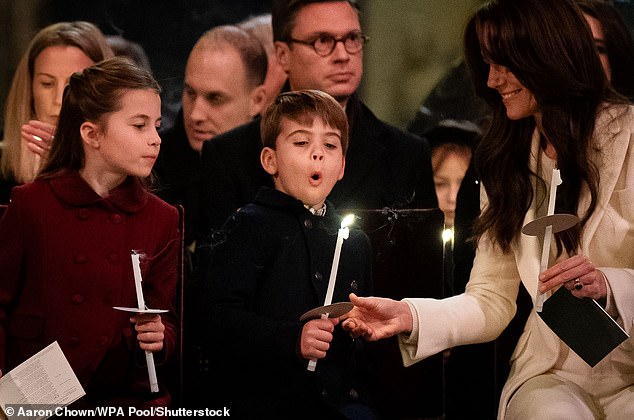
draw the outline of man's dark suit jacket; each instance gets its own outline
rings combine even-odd
[[[382,122],[354,95],[349,99],[346,109],[350,126],[350,142],[346,158],[345,176],[335,186],[328,199],[337,209],[412,208],[437,208],[437,201],[434,188],[429,146],[427,141]],[[239,208],[252,200],[260,187],[273,185],[271,177],[265,172],[260,163],[261,142],[259,119],[213,138],[203,146],[201,182],[201,218],[198,234],[205,238],[210,230],[221,226],[229,216]]]
[[[156,194],[161,198],[169,203],[182,205],[184,209],[185,225],[185,243],[188,247],[195,238],[194,229],[200,209],[199,198],[200,198],[199,185],[201,167],[200,158],[200,153],[196,152],[189,144],[186,134],[183,121],[183,112],[181,107],[173,126],[161,133],[161,149],[154,168],[154,173],[157,179],[157,187]]]

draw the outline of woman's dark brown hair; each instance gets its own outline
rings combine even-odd
[[[579,9],[570,0],[494,0],[483,5],[468,22],[465,34],[465,55],[477,92],[492,106],[493,114],[491,125],[477,148],[474,161],[490,202],[474,225],[474,234],[477,239],[486,232],[504,252],[509,252],[513,241],[519,235],[525,215],[534,197],[532,183],[536,182],[544,192],[546,183],[529,169],[531,138],[536,127],[535,119],[531,117],[514,120],[507,119],[505,107],[498,92],[487,87],[489,62],[504,66],[535,96],[542,118],[541,142],[543,148],[548,141],[557,153],[557,165],[565,181],[558,189],[555,212],[576,214],[582,189],[587,188],[591,197],[590,206],[581,217],[578,227],[556,235],[559,254],[564,247],[569,253],[575,253],[580,244],[581,230],[596,207],[599,181],[598,171],[588,158],[593,136],[596,114],[602,102],[622,102],[622,98],[611,89],[597,55],[590,30]]]
[[[603,32],[603,45],[599,48],[604,48],[611,68],[611,83],[615,90],[626,97],[630,100],[634,100],[634,40],[627,23],[616,8],[611,2],[604,0],[575,0],[576,4],[579,6],[583,13],[597,19]]]

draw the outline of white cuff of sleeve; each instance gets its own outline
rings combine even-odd
[[[604,272],[599,270],[603,277],[605,282],[606,288],[606,302],[605,311],[615,320],[618,316],[618,312],[612,295],[612,291],[607,277]]]
[[[407,300],[402,300],[406,302],[412,315],[412,330],[409,335],[405,334],[401,334],[401,341],[405,344],[417,344],[418,340],[419,327],[419,323],[418,314],[414,306]]]

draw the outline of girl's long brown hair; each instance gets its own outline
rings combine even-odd
[[[47,178],[64,169],[80,170],[84,165],[85,157],[80,128],[85,121],[102,122],[105,115],[121,109],[120,99],[125,91],[139,89],[143,90],[150,89],[160,93],[160,87],[151,74],[146,70],[142,69],[127,58],[115,57],[100,62],[72,75],[69,84],[65,89],[55,138],[49,154],[49,158],[40,173],[39,178]]]

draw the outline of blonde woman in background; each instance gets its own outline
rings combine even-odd
[[[55,129],[60,109],[63,90],[72,74],[113,55],[102,32],[94,25],[88,22],[77,21],[56,23],[42,29],[35,35],[20,61],[15,72],[5,106],[4,131],[0,169],[0,204],[7,203],[12,186],[33,180],[40,166],[41,156],[46,157]]]

